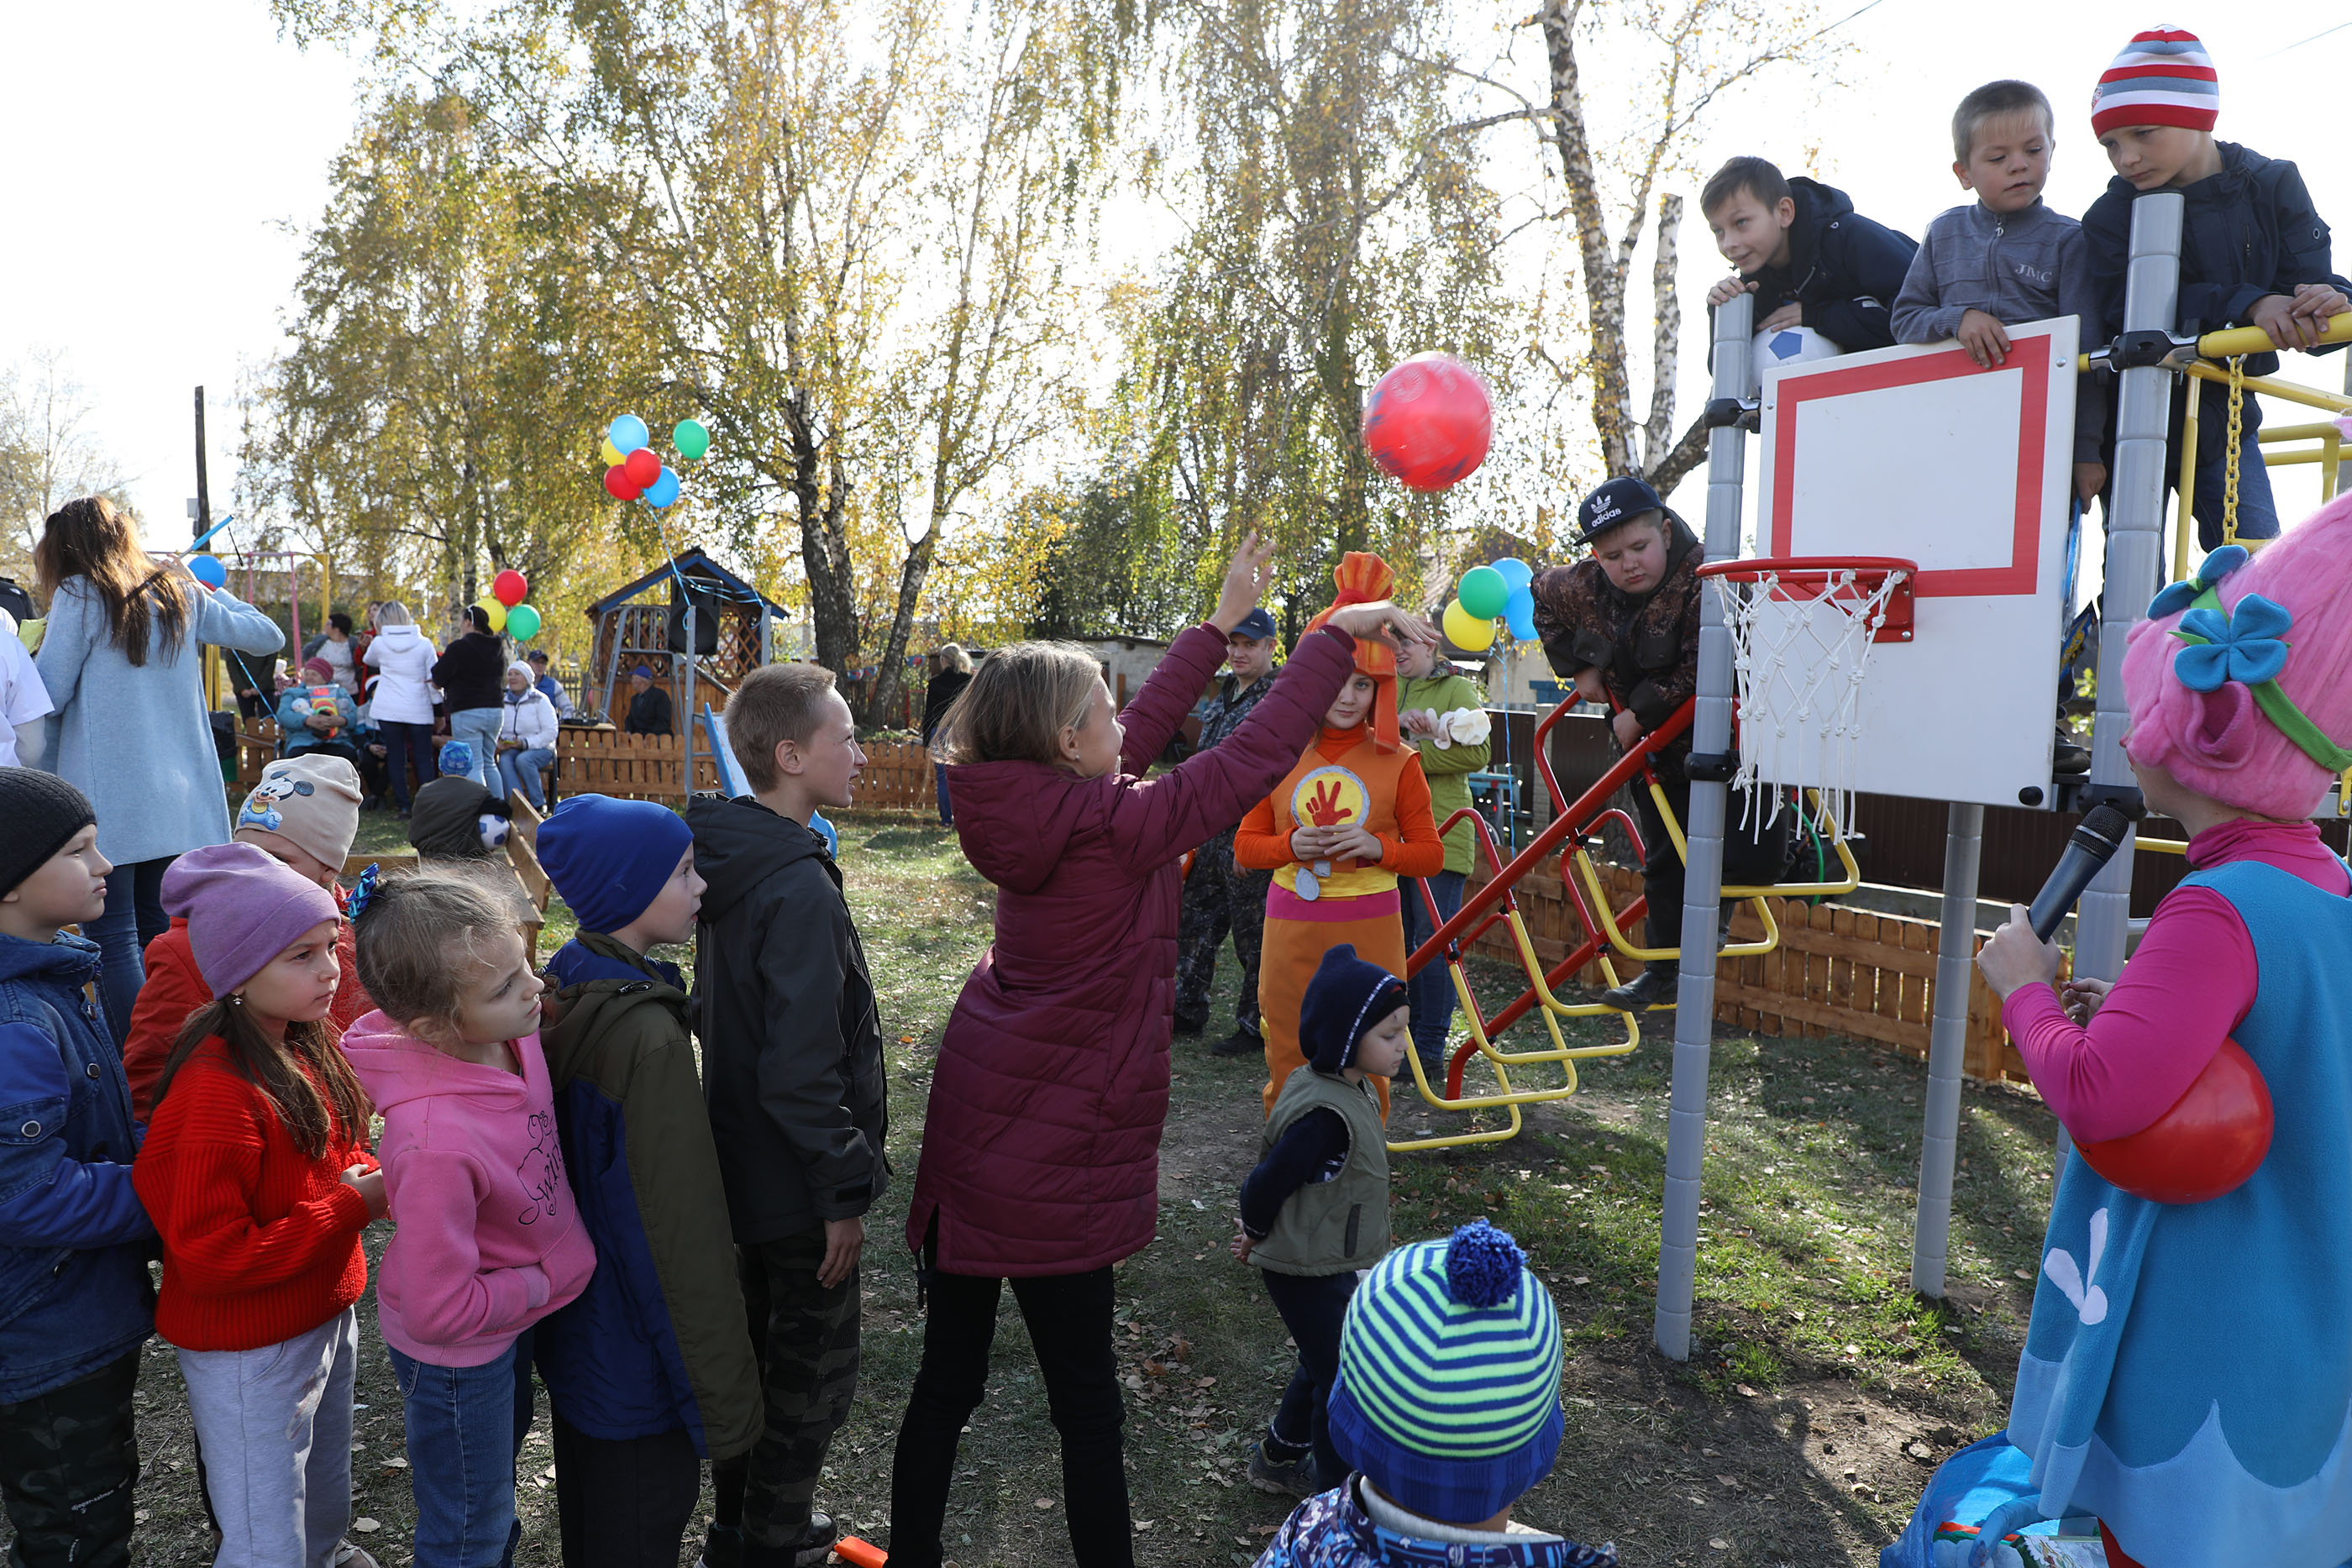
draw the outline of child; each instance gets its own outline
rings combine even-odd
[[[1262,1490],[1304,1496],[1338,1483],[1348,1472],[1330,1440],[1326,1410],[1338,1366],[1341,1325],[1358,1275],[1387,1252],[1390,1241],[1385,1131],[1367,1075],[1393,1076],[1412,1045],[1406,984],[1343,943],[1327,952],[1307,992],[1300,1021],[1308,1068],[1290,1074],[1262,1134],[1259,1161],[1243,1185],[1234,1257],[1260,1268],[1269,1295],[1297,1348],[1297,1363],[1271,1426],[1251,1454],[1248,1477]]]
[[[1588,1547],[1514,1521],[1512,1503],[1549,1472],[1565,1428],[1559,1390],[1564,1349],[1554,1305],[1511,1237],[1481,1219],[1456,1228],[1449,1241],[1428,1240],[1400,1248],[1373,1268],[1348,1307],[1328,1413],[1331,1441],[1354,1472],[1295,1509],[1259,1559],[1257,1568],[1406,1568],[1407,1564],[1464,1563],[1486,1568],[1615,1568],[1613,1546]]]
[[[357,723],[357,706],[349,691],[337,682],[333,669],[326,660],[315,657],[304,660],[301,669],[302,679],[289,686],[279,696],[278,720],[284,735],[283,750],[289,756],[315,753],[341,758],[356,766],[357,753],[351,737]]]
[[[100,967],[96,944],[58,928],[94,921],[103,909],[109,863],[97,849],[95,817],[87,797],[57,775],[7,767],[0,774],[0,1097],[11,1123],[0,1155],[0,1297],[12,1304],[0,1323],[0,1493],[16,1536],[12,1558],[41,1568],[68,1563],[119,1568],[128,1563],[139,1462],[131,1405],[141,1347],[153,1327],[147,1261],[154,1231],[134,1189],[131,1162],[139,1142],[117,1053],[91,993]]]
[[[2080,224],[2051,211],[2042,201],[2054,141],[2054,118],[2045,95],[2027,82],[2000,79],[1966,94],[1953,116],[1954,176],[1979,200],[1947,211],[1931,224],[1893,306],[1892,326],[1898,342],[1918,344],[1957,340],[1979,366],[2000,366],[2011,347],[2004,327],[2065,315],[2077,316],[2087,346],[2100,317]],[[2104,443],[2109,382],[2100,374],[2078,377],[2074,465],[2074,493],[2085,507],[2105,489]]]
[[[541,862],[581,927],[546,966],[549,984],[562,988],[562,1020],[544,1040],[564,1158],[600,1264],[583,1293],[534,1331],[534,1360],[550,1394],[562,1556],[570,1568],[674,1568],[700,1485],[700,1458],[724,1462],[749,1452],[761,1429],[762,1405],[718,1163],[688,1026],[688,994],[677,967],[647,956],[652,946],[691,941],[704,885],[694,869],[691,832],[670,809],[588,793],[563,801],[539,830]]]
[[[254,846],[332,896],[340,910],[346,897],[337,879],[356,833],[360,799],[354,769],[340,758],[307,755],[271,761],[237,812],[233,841]],[[155,1085],[190,1016],[215,998],[194,954],[185,916],[174,916],[166,931],[149,944],[145,955],[146,977],[138,996],[122,1054],[135,1113],[142,1123],[148,1119]],[[340,924],[333,945],[340,973],[328,1021],[336,1039],[373,1006],[358,977],[351,927]]]
[[[1290,1072],[1304,1062],[1298,1031],[1305,989],[1325,951],[1344,942],[1402,978],[1406,961],[1399,879],[1433,876],[1444,870],[1445,851],[1437,832],[1418,752],[1399,743],[1394,653],[1384,643],[1365,641],[1356,645],[1353,674],[1324,714],[1318,735],[1274,791],[1252,808],[1234,835],[1236,863],[1275,873],[1268,894],[1259,987],[1268,1078],[1261,1095],[1269,1114]],[[1339,605],[1385,600],[1393,580],[1388,565],[1376,556],[1350,551],[1335,570]],[[1385,1076],[1373,1084],[1383,1118],[1389,1104]]]
[[[335,946],[342,922],[333,895],[251,845],[236,843],[190,851],[164,874],[163,902],[180,921],[212,1000],[188,1017],[157,1086],[151,1132],[135,1163],[135,1185],[163,1239],[163,1266],[155,1326],[178,1351],[226,1563],[332,1563],[352,1514],[352,1396],[358,1345],[355,1303],[366,1287],[362,1229],[385,1213],[383,1178],[366,1148],[371,1106],[327,1022],[340,976]]]
[[[1440,824],[1472,804],[1468,775],[1486,767],[1491,758],[1491,725],[1480,689],[1433,650],[1413,645],[1399,652],[1399,729],[1416,747],[1430,792],[1433,821]],[[1477,850],[1474,824],[1465,821],[1444,834],[1444,868],[1434,875],[1401,885],[1405,950],[1408,957],[1460,908],[1467,875]],[[1409,982],[1414,1045],[1426,1078],[1442,1092],[1447,1043],[1455,1000],[1452,977],[1444,962],[1433,962]],[[1429,903],[1436,905],[1436,924],[1430,919]]]
[[[1591,547],[1591,559],[1571,566],[1547,569],[1533,579],[1534,621],[1553,670],[1574,683],[1584,700],[1614,705],[1611,736],[1622,751],[1674,717],[1696,692],[1700,612],[1699,540],[1646,483],[1622,476],[1599,486],[1582,504],[1576,543]],[[1646,899],[1646,946],[1654,950],[1682,946],[1685,865],[1650,790],[1633,790],[1641,820]],[[1789,863],[1793,813],[1783,811],[1751,832],[1727,825],[1722,875],[1726,885],[1762,885],[1775,881]],[[1640,976],[1604,993],[1603,1002],[1624,1011],[1640,1011],[1673,998],[1679,980],[1679,957],[1649,960]],[[1687,730],[1653,755],[1652,765],[1676,820],[1687,819],[1690,786],[1683,767],[1690,747]]]
[[[1121,720],[1090,653],[1070,644],[1028,643],[1000,650],[982,665],[940,732],[962,849],[998,886],[994,943],[967,982],[942,1036],[907,1232],[929,1304],[922,1359],[895,1448],[890,1550],[896,1568],[940,1568],[942,1525],[961,1431],[983,1396],[1001,1286],[1008,1277],[1040,1364],[1061,1442],[1067,1525],[1079,1568],[1119,1568],[1132,1560],[1113,1329],[1113,1264],[1151,1242],[1158,1208],[1157,1145],[1167,1109],[1181,856],[1234,822],[1286,773],[1348,674],[1358,643],[1383,627],[1426,641],[1432,633],[1387,604],[1349,605],[1307,636],[1246,721],[1219,745],[1152,779],[1143,777],[1225,654],[1227,637],[1255,604],[1272,557],[1252,534],[1232,559],[1213,616],[1172,644]]]
[[[2347,304],[2347,281],[2331,271],[2329,231],[2315,212],[2295,164],[2214,140],[2219,78],[2196,35],[2160,27],[2137,34],[2102,76],[2095,93],[2091,125],[2117,174],[2082,220],[2099,308],[2095,339],[2105,342],[2122,330],[2132,204],[2141,193],[2175,189],[2185,195],[2179,280],[2178,329],[2200,334],[2234,325],[2262,326],[2277,348],[2313,348],[2316,335]],[[2225,389],[2207,388],[2191,502],[2204,550],[2224,543],[2222,517],[2229,457],[2226,421],[2219,417]],[[2260,401],[2249,394],[2242,402],[2236,535],[2246,541],[2277,537],[2278,519],[2258,441]],[[2171,405],[2166,483],[2176,484],[2186,409],[2183,383],[2176,383]],[[2248,375],[2270,375],[2279,368],[2275,356],[2265,352],[2245,360]]]
[[[2058,1183],[2006,1435],[2029,1458],[2041,1507],[1983,1522],[1995,1539],[2026,1518],[2098,1515],[2111,1563],[2180,1568],[2221,1563],[2329,1568],[2352,1557],[2352,1475],[2341,1435],[2352,1422],[2352,1339],[2341,1332],[2352,1257],[2337,1240],[2352,1222],[2352,877],[2311,821],[2352,752],[2352,497],[2346,497],[2250,559],[2241,549],[2209,556],[2197,580],[2168,587],[2132,631],[2121,668],[2131,720],[2126,748],[2148,806],[2188,829],[2189,876],[2160,903],[2119,978],[2053,989],[2061,959],[2016,911],[1979,957],[2038,1089],[2077,1142]],[[2112,1184],[2084,1162],[2128,1138],[2137,1160],[2196,1173],[2210,1151],[2267,1137],[2258,1167],[2236,1188],[2204,1201],[2160,1202]],[[2214,1119],[2198,1147],[2165,1152],[2177,1105],[2226,1051],[2260,1073],[2268,1106],[2245,1121]]]
[[[750,1455],[714,1465],[715,1520],[705,1555],[711,1568],[823,1563],[838,1530],[814,1504],[825,1450],[853,1403],[858,1379],[862,1218],[887,1186],[884,1062],[872,984],[835,862],[808,822],[818,806],[845,807],[865,758],[831,672],[810,664],[766,664],[748,675],[725,707],[730,741],[753,793],[744,800],[698,794],[688,806],[696,873],[707,882],[697,939],[698,1033],[703,1042],[706,1097],[765,1396],[765,1427]]]
[[[1844,352],[1888,347],[1895,340],[1889,315],[1917,247],[1909,236],[1857,214],[1844,193],[1803,177],[1786,178],[1776,166],[1760,157],[1744,156],[1730,159],[1702,188],[1701,207],[1720,251],[1739,275],[1714,285],[1706,299],[1712,309],[1744,291],[1756,293],[1754,329],[1760,332],[1801,326],[1811,329]]]
[[[345,1036],[344,1051],[384,1119],[379,1151],[394,1230],[377,1281],[378,1320],[401,1390],[417,1519],[415,1559],[421,1568],[481,1568],[518,1541],[512,1467],[531,1418],[530,1328],[581,1293],[596,1260],[569,1190],[538,1029],[541,984],[527,962],[520,901],[489,873],[433,866],[379,883],[372,867],[352,900],[361,978],[378,1006]]]

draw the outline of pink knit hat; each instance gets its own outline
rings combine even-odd
[[[2210,131],[2218,120],[2218,76],[2200,39],[2185,30],[2161,26],[2137,34],[2102,75],[2094,91],[2092,122],[2095,138],[2126,126],[2166,125]]]
[[[191,950],[205,983],[216,998],[236,990],[312,927],[341,917],[333,895],[255,846],[234,842],[195,849],[178,857],[164,873],[161,891],[163,907],[172,915],[187,917]]]
[[[2318,809],[2336,774],[2352,760],[2352,493],[2347,493],[2250,559],[2236,546],[2209,555],[2197,579],[2167,588],[2129,633],[2123,674],[2131,725],[2125,749],[2136,763],[2162,767],[2184,786],[2240,810],[2287,821],[2306,818]]]

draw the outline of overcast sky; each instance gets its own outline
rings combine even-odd
[[[132,497],[163,538],[174,532],[194,483],[190,389],[204,382],[214,403],[211,463],[216,511],[230,490],[236,373],[271,354],[299,260],[299,233],[323,205],[327,163],[351,131],[361,73],[333,50],[300,52],[279,41],[261,0],[79,0],[79,5],[28,6],[11,17],[10,44],[23,68],[0,96],[0,142],[29,152],[12,168],[15,242],[0,251],[0,364],[44,345],[63,348],[96,404],[94,429],[130,476]],[[2086,120],[2090,88],[2136,22],[2126,6],[2064,0],[1973,15],[1926,0],[1881,0],[1839,29],[1853,47],[1842,88],[1822,93],[1797,81],[1755,92],[1717,117],[1700,164],[1737,152],[1764,152],[1800,172],[1806,146],[1823,150],[1814,172],[1848,191],[1861,211],[1913,233],[1960,195],[1949,174],[1949,110],[1966,89],[1995,76],[2021,75],[2044,87],[2060,114],[2052,204],[2079,214],[2108,176]],[[2352,39],[2352,23],[2324,42],[2302,42],[2334,26],[2333,7],[2252,0],[2244,4],[2181,5],[2141,19],[2188,26],[2205,38],[2221,75],[2223,136],[2300,163],[2321,213],[2336,225],[2339,272],[2352,246],[2352,167],[2331,154],[2342,133],[2332,65]],[[1694,204],[1685,233],[1685,410],[1705,396],[1702,290],[1715,269]],[[2346,358],[2289,361],[2289,376],[2339,389]],[[2290,517],[2315,494],[2308,467],[2280,486]],[[1604,62],[1586,62],[1587,93],[1611,90]],[[1496,13],[1517,20],[1528,0],[1508,0]]]

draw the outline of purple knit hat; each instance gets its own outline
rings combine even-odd
[[[252,845],[234,842],[197,849],[179,856],[163,875],[161,896],[167,914],[187,917],[191,948],[205,983],[216,998],[238,988],[312,927],[341,915],[332,894]]]

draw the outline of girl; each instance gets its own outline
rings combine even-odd
[[[1297,1032],[1304,990],[1326,951],[1342,943],[1352,944],[1360,956],[1403,977],[1406,957],[1398,878],[1432,876],[1444,870],[1444,855],[1417,753],[1400,743],[1395,693],[1396,654],[1384,644],[1359,643],[1352,674],[1323,715],[1321,729],[1273,793],[1254,806],[1234,835],[1235,863],[1276,873],[1268,895],[1260,973],[1260,1000],[1269,1079],[1262,1093],[1269,1114],[1288,1074],[1304,1061]],[[1309,624],[1318,626],[1346,606],[1385,597],[1393,580],[1388,565],[1376,557],[1350,551],[1334,572],[1339,591],[1334,609]],[[1373,1080],[1383,1116],[1387,1110],[1387,1079]],[[1423,622],[1415,622],[1427,643],[1435,635]]]
[[[436,656],[433,647],[415,625],[405,604],[386,601],[376,612],[377,633],[362,655],[365,664],[378,672],[371,695],[370,718],[385,747],[392,796],[401,816],[406,818],[410,807],[409,771],[412,758],[420,786],[438,777],[432,738],[435,718],[432,683]]]
[[[2025,1518],[2098,1514],[2111,1563],[2176,1568],[2222,1563],[2334,1568],[2352,1553],[2352,1338],[2342,1331],[2352,1276],[2352,878],[2310,822],[2352,752],[2352,497],[2343,497],[2252,559],[2234,547],[2208,556],[2198,580],[2168,587],[2130,633],[2123,671],[2131,721],[2126,747],[2147,804],[2189,829],[2190,875],[2162,901],[2118,979],[2053,988],[2060,958],[2016,911],[1979,957],[2037,1086],[2079,1144],[2058,1186],[2006,1435],[2031,1460],[2040,1514],[2023,1503],[1984,1522],[1990,1540]],[[2160,1149],[2178,1122],[2169,1111],[2223,1054],[2258,1069],[2269,1095],[2267,1154],[2242,1186],[2202,1202],[2158,1202],[2109,1184],[2084,1157],[2107,1161],[2098,1144],[2139,1135]]]
[[[906,1238],[918,1255],[929,1311],[922,1359],[895,1451],[891,1551],[894,1568],[939,1568],[941,1524],[961,1430],[982,1397],[1002,1281],[1010,1278],[1047,1385],[1062,1450],[1068,1526],[1079,1568],[1124,1568],[1132,1559],[1112,1329],[1112,1265],[1151,1241],[1157,1208],[1157,1146],[1167,1103],[1181,855],[1229,824],[1281,777],[1345,677],[1358,642],[1383,629],[1425,640],[1428,629],[1384,602],[1349,606],[1304,640],[1271,693],[1226,742],[1154,779],[1141,778],[1223,659],[1226,635],[1255,604],[1271,559],[1253,533],[1233,558],[1214,615],[1177,640],[1120,719],[1089,652],[1062,643],[1018,644],[991,656],[944,718],[940,738],[965,854],[1000,886],[994,945],[968,981],[943,1036]]]
[[[86,928],[101,953],[100,994],[118,1047],[127,1030],[143,973],[141,951],[167,926],[160,902],[161,879],[173,856],[227,841],[229,830],[196,646],[214,643],[255,654],[273,654],[286,640],[273,622],[222,590],[206,589],[179,566],[152,565],[130,517],[100,496],[70,501],[47,517],[34,559],[48,605],[47,628],[35,662],[61,726],[49,768],[85,791],[99,815],[100,852],[112,863],[105,914]]]
[[[364,1144],[372,1107],[325,1021],[337,994],[339,912],[332,894],[249,844],[193,850],[164,874],[164,906],[187,921],[188,940],[214,999],[188,1017],[159,1084],[150,1134],[134,1165],[134,1184],[163,1241],[163,1273],[156,1311],[158,1333],[177,1348],[219,1530],[219,1564],[328,1568],[352,1517],[351,1442],[357,1335],[354,1305],[367,1283],[362,1230],[385,1212],[383,1179]]]
[[[1400,731],[1416,748],[1432,797],[1432,819],[1440,823],[1472,804],[1468,775],[1487,766],[1491,756],[1489,720],[1479,688],[1447,662],[1439,650],[1413,646],[1398,654]],[[1460,908],[1475,847],[1474,825],[1465,821],[1444,834],[1444,865],[1437,874],[1400,886],[1405,948],[1409,956]],[[1443,1086],[1445,1051],[1455,999],[1450,974],[1444,963],[1432,963],[1409,982],[1414,1049],[1432,1086]],[[1430,904],[1436,905],[1435,925],[1430,917]]]
[[[516,896],[482,874],[442,865],[379,883],[371,866],[352,900],[361,978],[380,1009],[354,1025],[344,1049],[385,1119],[380,1149],[395,1232],[378,1278],[378,1319],[402,1393],[417,1516],[415,1562],[423,1568],[485,1568],[507,1560],[520,1536],[513,1498],[513,1460],[530,1423],[529,1328],[581,1293],[596,1262],[566,1178],[538,1030],[541,982],[530,971]]]

